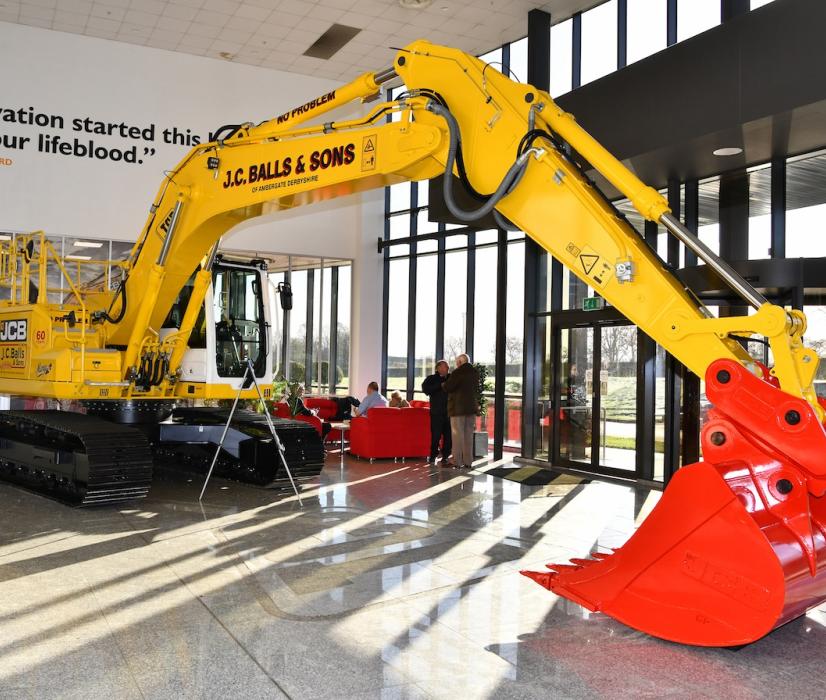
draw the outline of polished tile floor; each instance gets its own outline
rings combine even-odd
[[[694,649],[658,641],[554,597],[516,572],[621,544],[658,498],[659,493],[564,476],[547,486],[530,487],[485,475],[483,466],[471,473],[444,471],[419,463],[340,461],[332,454],[318,484],[305,485],[303,510],[290,493],[264,491],[217,480],[210,485],[202,507],[197,500],[201,480],[168,473],[159,475],[148,500],[122,509],[72,510],[4,484],[0,488],[0,698],[510,698],[826,698],[826,619],[818,611],[739,651]]]

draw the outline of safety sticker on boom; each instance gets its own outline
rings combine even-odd
[[[588,246],[580,247],[571,242],[566,247],[566,251],[570,254],[573,259],[571,266],[579,272],[580,272],[588,279],[588,283],[597,288],[603,288],[607,283],[613,273],[613,269],[605,257],[601,256],[595,251]]]
[[[367,136],[363,137],[362,155],[361,170],[364,171],[374,170],[376,167],[376,150],[377,134],[372,134]]]

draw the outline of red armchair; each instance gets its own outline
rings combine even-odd
[[[369,410],[367,416],[355,418],[351,421],[350,434],[350,454],[371,459],[381,458],[414,457],[424,458],[429,454],[430,437],[429,409],[421,407],[399,409],[374,407]]]
[[[332,421],[338,412],[338,403],[335,399],[323,397],[305,397],[304,402],[306,407],[310,409],[318,409],[318,418],[325,421]],[[330,442],[340,443],[341,438],[340,430],[332,429],[328,434],[326,440]],[[347,438],[347,433],[345,430],[345,441]]]
[[[301,415],[291,416],[290,413],[289,406],[285,403],[278,402],[274,404],[273,413],[276,417],[296,420],[306,422],[314,427],[320,436],[322,435],[322,421],[319,417],[311,415]]]

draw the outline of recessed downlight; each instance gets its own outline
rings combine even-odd
[[[743,149],[739,147],[723,147],[717,149],[713,151],[713,155],[722,157],[738,155],[742,153]]]

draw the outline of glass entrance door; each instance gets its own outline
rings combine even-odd
[[[560,393],[560,406],[557,418],[559,429],[559,458],[563,461],[591,464],[594,441],[593,428],[593,393],[594,328],[560,328],[559,341],[561,361],[558,365]]]
[[[636,468],[637,386],[637,328],[630,325],[600,326],[599,331],[601,348],[598,383],[601,419],[600,424],[602,452],[600,465],[608,468],[634,472]]]
[[[552,462],[564,466],[616,474],[627,474],[636,472],[637,398],[637,332],[635,327],[627,324],[566,325],[557,322],[554,326],[554,389],[556,408],[552,416],[554,427],[551,448]]]

